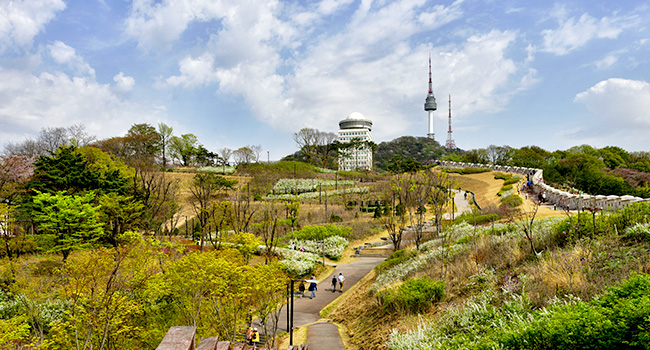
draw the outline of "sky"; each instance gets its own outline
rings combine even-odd
[[[468,0],[445,1],[333,0],[295,1],[263,0],[0,0],[0,145],[36,137],[42,128],[83,124],[88,133],[100,139],[123,135],[135,123],[168,124],[177,136],[192,132],[209,151],[260,144],[266,159],[277,160],[298,150],[292,135],[305,127],[337,133],[339,121],[356,111],[373,121],[372,137],[378,143],[406,135],[427,136],[428,119],[423,107],[428,90],[428,59],[432,61],[433,91],[438,103],[434,124],[436,141],[445,144],[451,94],[453,138],[460,149],[482,148],[492,145],[518,147],[536,145],[551,151],[586,144],[596,147],[618,146],[630,151],[650,151],[650,13],[647,1],[564,0],[560,1]]]

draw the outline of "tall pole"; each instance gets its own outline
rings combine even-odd
[[[287,307],[286,311],[287,315],[286,319],[287,321],[287,332],[290,332],[290,322],[289,324],[290,316],[290,308],[289,299],[291,294],[290,290],[290,286],[288,282],[287,284],[287,297],[286,295],[287,301]]]
[[[291,298],[291,303],[290,332],[290,344],[292,347],[293,343],[293,338],[294,318],[294,280],[291,280],[291,294],[290,292]]]

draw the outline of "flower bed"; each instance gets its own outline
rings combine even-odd
[[[353,185],[357,183],[356,181],[348,180],[339,180],[307,179],[280,179],[275,185],[273,189],[273,194],[299,194],[309,192],[316,192],[319,188],[337,186],[337,184],[341,186],[349,185]]]
[[[320,241],[312,240],[303,240],[293,239],[288,242],[289,246],[295,245],[297,249],[303,249],[308,252],[309,252],[321,255],[324,251],[325,256],[333,260],[337,260],[341,258],[344,250],[349,244],[348,240],[340,236],[331,236],[324,239],[324,246]]]
[[[297,276],[303,276],[313,271],[319,260],[319,255],[307,252],[302,252],[299,250],[295,250],[283,248],[276,248],[274,252],[278,253],[283,259],[279,262],[288,273]]]

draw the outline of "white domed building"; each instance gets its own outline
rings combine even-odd
[[[338,141],[342,143],[349,143],[355,141],[359,146],[341,152],[339,159],[339,170],[373,170],[373,160],[372,149],[367,145],[362,142],[372,142],[371,130],[372,128],[372,121],[364,117],[361,113],[353,112],[345,119],[339,122]]]

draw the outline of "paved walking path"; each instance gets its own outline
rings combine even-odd
[[[459,190],[451,190],[455,192],[454,201],[455,206],[456,210],[453,217],[457,217],[463,213],[471,210],[471,207],[469,203],[468,199],[465,194],[467,192],[463,190],[457,191]],[[446,213],[442,215],[446,219],[451,219],[452,217],[451,213]]]
[[[310,350],[345,350],[336,326],[325,320],[320,320],[320,311],[326,306],[342,294],[338,290],[338,286],[336,292],[332,291],[331,281],[332,275],[328,275],[325,280],[320,282],[314,299],[309,298],[310,292],[305,291],[305,297],[294,299],[294,308],[293,321],[294,329],[299,327],[308,326],[307,341]],[[376,266],[380,263],[385,260],[385,257],[360,257],[347,264],[342,264],[337,267],[334,274],[338,276],[341,272],[345,278],[343,293],[347,290],[370,272]],[[279,330],[286,331],[287,327],[286,311],[284,309],[278,322]],[[297,291],[298,284],[294,285]]]

